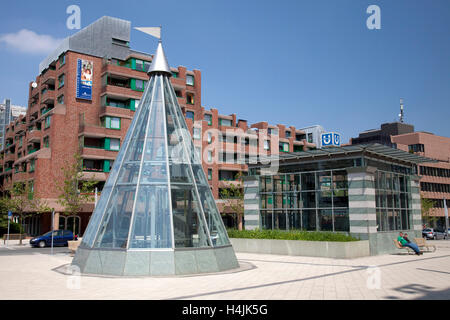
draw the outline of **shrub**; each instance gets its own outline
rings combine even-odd
[[[294,230],[295,231],[272,230],[244,230],[240,231],[235,229],[228,229],[228,234],[230,238],[264,239],[294,240],[313,241],[325,241],[340,242],[355,241],[359,241],[359,240],[344,233],[326,232],[317,232]]]

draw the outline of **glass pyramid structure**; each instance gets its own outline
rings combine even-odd
[[[197,154],[170,80],[171,73],[160,41],[149,72],[150,78],[138,108],[135,114],[79,247],[72,263],[78,267],[82,273],[119,275],[161,275],[184,274],[221,271],[235,268],[239,266]]]

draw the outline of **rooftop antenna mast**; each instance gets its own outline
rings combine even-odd
[[[405,122],[404,121],[404,109],[403,98],[400,98],[400,109],[399,118],[401,123]]]

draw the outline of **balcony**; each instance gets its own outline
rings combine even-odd
[[[101,138],[102,137],[121,138],[121,130],[111,129],[106,128],[98,125],[90,124],[80,124],[79,127],[79,135],[83,135],[86,137],[97,137]]]
[[[83,147],[81,151],[81,155],[83,158],[98,159],[111,159],[111,160],[115,159],[118,153],[117,151],[112,151],[103,149],[103,148]]]
[[[26,180],[29,176],[29,173],[27,172],[19,171],[21,172],[14,173],[13,177],[13,181],[15,182],[18,181],[22,181]]]
[[[25,132],[27,127],[26,123],[23,123],[22,122],[18,123],[15,127],[15,133],[18,133]]]
[[[41,84],[55,84],[56,74],[56,70],[54,70],[48,69],[45,73],[41,75]]]
[[[42,91],[41,98],[41,103],[48,104],[54,104],[55,100],[55,91],[51,89],[45,89]]]
[[[131,119],[133,118],[135,112],[129,109],[107,106],[102,106],[100,109],[100,115],[99,113],[100,118],[104,116],[112,116]]]
[[[108,84],[108,85],[103,86],[101,95],[107,94],[108,96],[125,97],[135,99],[141,99],[143,92],[137,91],[132,90],[130,87],[125,87],[112,85]]]
[[[5,163],[8,162],[14,162],[16,159],[15,154],[11,153],[7,153],[9,154],[5,154]]]
[[[10,139],[11,139],[12,142],[14,138],[14,134],[15,135],[13,130],[11,129],[13,128],[10,128],[6,131],[5,136],[5,140]]]
[[[131,69],[131,66],[119,65],[110,61],[105,61],[103,62],[102,71],[102,75],[106,73],[114,75],[117,75],[127,77],[141,78],[143,75],[143,71],[140,71]]]
[[[28,149],[27,153],[28,155],[36,152],[40,150],[40,148],[34,147],[35,148]]]
[[[42,136],[41,131],[37,130],[33,130],[29,132],[28,131],[27,137],[27,141],[30,142],[40,142]]]

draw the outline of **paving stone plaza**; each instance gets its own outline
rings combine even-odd
[[[109,299],[137,299],[252,300],[286,299],[291,300],[348,300],[439,299],[448,300],[450,296],[450,241],[432,241],[437,247],[436,252],[422,255],[391,254],[353,259],[338,259],[242,253],[235,253],[242,268],[236,271],[207,275],[152,277],[127,277],[83,276],[70,275],[66,268],[73,260],[66,248],[57,248],[51,256],[50,248],[40,249],[32,249],[27,246],[10,245],[7,249],[2,242],[0,249],[0,299],[76,299],[98,300]]]

